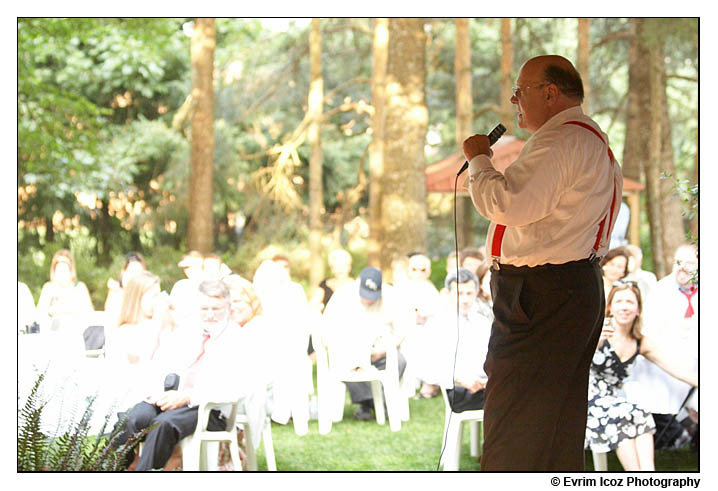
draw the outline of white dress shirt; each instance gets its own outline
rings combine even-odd
[[[489,157],[482,154],[472,159],[469,166],[469,191],[474,205],[480,214],[492,221],[487,237],[487,257],[491,257],[491,247],[496,223],[507,226],[503,239],[500,263],[518,266],[535,266],[548,263],[557,264],[588,258],[592,252],[601,220],[610,210],[614,188],[614,175],[617,179],[613,224],[619,211],[623,180],[618,162],[611,164],[607,150],[608,138],[591,119],[584,115],[580,107],[576,106],[555,115],[535,132],[523,148],[517,160],[508,167],[503,174],[495,170]],[[597,255],[602,257],[608,249],[610,233],[607,221]],[[603,138],[603,142],[590,130],[564,122],[579,121],[597,129]]]
[[[472,383],[478,379],[485,384],[488,378],[483,368],[488,350],[488,344],[491,332],[492,316],[489,309],[481,307],[478,300],[467,316],[459,315],[457,332],[457,316],[455,307],[447,309],[441,317],[433,325],[436,329],[441,331],[443,335],[436,339],[438,350],[437,354],[438,384],[448,389],[454,388],[454,381],[458,380],[467,383]]]

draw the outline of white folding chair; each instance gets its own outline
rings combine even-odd
[[[199,407],[197,426],[194,433],[181,440],[180,444],[182,452],[183,470],[188,471],[200,471],[217,470],[217,463],[219,452],[219,442],[228,441],[232,462],[236,471],[241,471],[242,467],[236,433],[237,413],[239,401],[232,402],[203,402]],[[226,420],[226,431],[208,431],[207,426],[209,421],[210,413],[213,409],[217,409],[231,404],[231,411],[229,416]]]
[[[452,411],[445,387],[440,387],[445,404],[445,417],[444,432],[442,442],[445,446],[440,462],[440,466],[442,466],[444,471],[458,471],[463,433],[463,422],[470,422],[470,451],[472,457],[478,457],[481,453],[481,449],[483,437],[483,428],[484,410],[469,410],[458,413]]]
[[[236,422],[244,431],[247,460],[247,469],[250,471],[257,471],[257,458],[254,444],[255,438],[260,438],[264,447],[268,471],[275,471],[277,470],[272,438],[271,425],[271,419],[267,416],[264,427],[260,435],[254,435],[251,431],[247,415],[242,414],[236,415]]]
[[[315,336],[314,346],[317,353],[317,385],[319,421],[319,434],[327,434],[331,431],[332,423],[341,421],[343,417],[344,404],[346,392],[345,382],[370,382],[377,423],[381,425],[385,424],[387,415],[384,410],[384,400],[386,396],[386,405],[391,432],[401,430],[402,415],[406,415],[408,420],[408,411],[401,408],[404,402],[408,407],[408,400],[402,397],[399,383],[397,349],[393,345],[388,347],[386,351],[386,370],[379,370],[370,364],[370,353],[366,353],[367,361],[362,369],[356,370],[347,370],[336,367],[336,360],[332,358],[332,347],[325,345],[321,336]]]

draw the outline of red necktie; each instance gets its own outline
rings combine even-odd
[[[190,365],[190,368],[194,367],[199,361],[205,353],[205,346],[210,337],[211,336],[207,333],[203,333],[203,339],[202,343],[201,350],[194,362]]]
[[[695,313],[691,303],[691,299],[697,292],[697,288],[693,285],[688,291],[680,290],[686,297],[688,301],[687,309],[685,313],[684,318],[691,318]]]

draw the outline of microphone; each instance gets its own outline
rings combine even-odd
[[[490,147],[491,146],[496,143],[501,136],[506,132],[506,128],[503,124],[499,123],[488,135]],[[469,162],[465,160],[465,162],[458,172],[457,177],[461,175],[469,166]]]

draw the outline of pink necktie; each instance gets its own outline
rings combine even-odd
[[[694,314],[694,310],[692,306],[691,299],[694,294],[697,293],[697,289],[694,285],[688,291],[680,290],[686,297],[688,301],[687,309],[685,313],[684,318],[691,318]]]
[[[200,360],[205,353],[205,346],[210,337],[209,333],[204,333],[203,335],[203,339],[202,343],[201,350],[194,362],[190,365],[190,368],[194,367]]]

